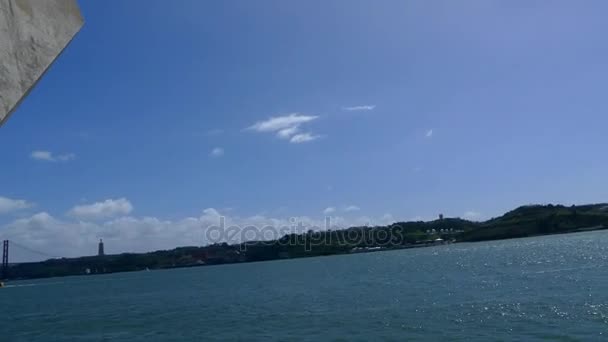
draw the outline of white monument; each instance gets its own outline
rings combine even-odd
[[[83,25],[83,20],[76,0],[0,0],[0,126],[5,122],[18,105],[59,55],[70,42]]]

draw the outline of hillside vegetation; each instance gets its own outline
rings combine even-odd
[[[455,218],[448,218],[425,222],[398,222],[387,226],[365,227],[353,227],[341,230],[315,232],[311,231],[299,234],[286,235],[277,240],[267,241],[254,241],[231,245],[225,243],[199,247],[182,247],[171,250],[137,254],[129,253],[108,256],[53,259],[41,262],[16,264],[10,267],[9,278],[16,279],[91,274],[210,265],[341,254],[356,252],[366,252],[390,249],[411,248],[442,244],[448,242],[466,242],[525,237],[539,235],[574,232],[584,230],[603,229],[608,226],[608,203],[567,207],[560,205],[529,205],[520,207],[501,216],[482,222],[476,222]]]

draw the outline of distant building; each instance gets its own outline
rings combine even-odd
[[[103,256],[105,255],[104,250],[104,244],[101,238],[98,246],[98,256]]]
[[[439,214],[439,220],[443,220],[444,216],[443,214]]]

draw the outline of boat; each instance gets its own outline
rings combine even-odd
[[[3,288],[4,287],[4,283],[0,281],[0,288]]]

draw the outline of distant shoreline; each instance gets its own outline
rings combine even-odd
[[[603,230],[608,229],[608,204],[593,204],[581,206],[541,205],[520,207],[501,216],[484,222],[475,222],[454,218],[443,218],[427,222],[398,222],[387,226],[367,227],[353,227],[341,230],[309,232],[298,234],[289,234],[277,240],[265,241],[254,241],[238,244],[229,245],[225,243],[199,247],[180,247],[172,250],[87,257],[54,259],[38,262],[13,264],[9,267],[7,280],[14,280],[114,273],[149,270],[196,267],[261,261],[282,260],[309,257],[353,254],[428,247],[454,243],[495,241],[500,240]]]

